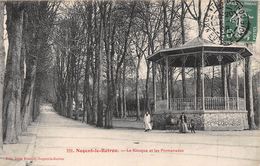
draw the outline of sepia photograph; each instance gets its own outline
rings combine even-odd
[[[0,166],[171,166],[260,166],[260,37],[259,33],[260,11],[260,0],[48,0],[0,0]]]

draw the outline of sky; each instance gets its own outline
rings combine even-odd
[[[253,62],[253,72],[260,71],[260,25],[258,25],[258,30],[256,43],[253,44],[253,51],[251,51],[255,54],[252,56]],[[197,27],[196,22],[189,19],[185,22],[188,22],[190,27],[194,27],[189,31],[189,34],[188,35],[190,40],[191,40],[196,37],[197,37]],[[146,78],[146,72],[147,70],[145,60],[143,57],[142,62],[142,63],[140,67],[140,77],[142,78]],[[260,0],[258,0],[258,24],[260,21]],[[208,4],[208,0],[202,0],[202,7],[205,8],[206,8],[207,4]],[[6,52],[7,54],[8,44],[8,40],[5,40],[5,46]],[[5,31],[5,38],[7,38],[7,35]],[[5,23],[4,26],[6,27]]]
[[[253,72],[260,71],[260,24],[259,26],[260,18],[260,0],[258,0],[258,30],[256,42],[252,44],[253,48],[253,50],[250,50],[253,52],[252,61],[252,68]],[[186,19],[186,22],[188,22],[191,28],[188,34],[188,38],[191,40],[194,38],[196,38],[198,34],[197,27],[197,25],[195,21],[190,19]],[[144,61],[144,59],[140,69],[141,77],[144,78],[146,77],[146,70],[147,72],[146,66]],[[208,2],[210,1],[206,0],[202,0],[202,8],[205,8],[203,9],[205,12]],[[206,36],[203,37],[206,39],[208,39],[204,37]],[[204,11],[203,13],[205,13]],[[234,45],[236,45],[235,43]]]

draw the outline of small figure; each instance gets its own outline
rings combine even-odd
[[[188,132],[187,122],[187,118],[185,114],[184,113],[183,111],[182,113],[179,119],[180,119],[180,127],[179,131],[182,133],[184,133]]]
[[[190,127],[191,133],[195,133],[195,122],[192,118],[190,122]]]
[[[149,113],[147,111],[144,116],[144,122],[145,132],[152,130],[151,123],[151,118]]]

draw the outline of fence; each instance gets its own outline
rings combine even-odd
[[[244,99],[242,98],[230,97],[224,98],[226,97],[206,97],[204,98],[205,106],[205,110],[245,110]],[[200,97],[198,98],[175,98],[171,100],[170,105],[170,110],[202,110],[202,98]],[[156,109],[159,110],[167,110],[167,100],[161,100],[156,102]]]

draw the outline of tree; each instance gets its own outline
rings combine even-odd
[[[181,30],[182,44],[185,44],[186,40],[185,35],[185,17],[187,10],[185,9],[185,5],[184,1],[186,0],[182,0],[181,3],[181,13],[180,20],[181,26]],[[183,66],[182,69],[181,74],[182,72],[182,88],[183,88],[182,92],[183,96],[181,97],[186,98],[186,85],[185,66]],[[183,61],[185,64],[185,58],[184,56]]]
[[[42,1],[43,2],[29,2],[24,5],[25,7],[23,26],[23,40],[22,38],[23,45],[24,55],[26,66],[26,75],[23,86],[22,91],[21,110],[22,130],[26,130],[28,125],[31,121],[32,116],[32,112],[37,110],[33,110],[34,101],[35,97],[39,94],[34,91],[38,90],[42,88],[35,86],[42,81],[41,77],[42,72],[47,70],[46,64],[50,64],[49,51],[49,46],[48,42],[51,34],[51,30],[53,26],[53,23],[58,5]],[[36,80],[36,75],[39,79]],[[39,78],[39,73],[41,75]]]
[[[223,40],[223,5],[224,7],[223,2],[224,4],[223,0],[212,0],[217,9],[219,21],[219,39],[220,43],[218,44],[225,44]],[[221,94],[223,97],[227,95],[226,92],[225,87],[226,89],[226,83],[230,84],[229,83],[229,78],[227,76],[226,72],[228,65],[225,65],[221,64],[221,81],[222,89]],[[230,87],[228,84],[227,88],[228,86],[228,91],[230,91]],[[229,93],[228,94],[229,96]]]
[[[103,81],[103,67],[104,47],[104,43],[107,33],[106,35],[106,30],[105,28],[106,24],[107,4],[106,2],[100,2],[99,6],[100,10],[100,16],[99,35],[99,46],[97,56],[97,62],[98,62],[97,66],[96,70],[97,68],[97,100],[98,98],[97,107],[97,113],[98,113],[97,117],[97,121],[96,126],[99,127],[103,127],[103,116],[104,112],[103,107],[102,85]],[[105,126],[109,128],[112,127],[112,118],[111,116],[111,121],[109,120],[111,115],[110,114],[111,109],[107,109],[106,112],[106,119]],[[112,86],[107,86],[107,90],[108,89]],[[108,90],[109,91],[108,94],[110,94],[110,91]]]
[[[253,92],[254,104],[254,108],[255,122],[257,127],[259,128],[260,126],[259,127],[260,123],[259,124],[260,120],[260,85],[259,87],[260,83],[260,72],[258,71],[254,74],[253,79]],[[257,62],[258,64],[260,63],[258,62]]]
[[[138,16],[143,22],[144,26],[143,31],[146,36],[147,34],[148,47],[147,52],[148,52],[147,56],[151,55],[159,48],[157,47],[156,46],[156,41],[159,35],[161,25],[162,17],[160,7],[153,7],[152,3],[147,1],[141,3],[140,12],[139,11]],[[151,68],[151,64],[150,61],[146,60],[146,64],[147,70],[146,74],[145,93],[145,109],[151,112],[149,96],[149,81]],[[155,89],[155,77],[153,77],[153,89]],[[154,68],[153,73],[157,72],[156,71],[154,66]],[[155,93],[154,96],[156,95]]]
[[[141,30],[138,33],[134,32],[133,37],[134,35],[133,42],[133,46],[135,49],[135,54],[137,58],[136,73],[135,89],[136,97],[136,102],[137,116],[140,120],[141,111],[140,110],[140,97],[139,78],[139,72],[142,58],[144,55],[147,48],[147,45],[145,48],[146,39],[146,35],[143,34]],[[144,26],[139,27],[142,29],[143,27]]]
[[[129,2],[125,4],[122,3],[120,4],[121,8],[118,12],[125,10],[124,17],[126,18],[125,25],[126,26],[120,27],[125,30],[120,34],[124,36],[121,44],[121,48],[124,50],[121,52],[121,56],[119,57],[118,58],[116,66],[115,77],[115,87],[119,87],[120,86],[119,84],[120,80],[119,75],[121,75],[121,79],[122,79],[121,83],[122,87],[121,89],[122,93],[121,100],[121,104],[123,111],[121,112],[126,112],[126,104],[125,91],[126,71],[126,64],[127,66],[126,58],[128,54],[130,43],[130,35],[132,27],[134,23],[134,20],[137,2],[136,1],[130,2]],[[140,119],[139,115],[137,115],[137,120]],[[122,73],[120,73],[120,70],[122,70]]]
[[[91,111],[91,107],[90,82],[89,83],[90,77],[90,73],[91,65],[90,67],[91,61],[91,57],[93,57],[93,50],[91,46],[93,39],[92,33],[93,29],[92,21],[93,10],[92,1],[89,1],[91,2],[85,4],[86,6],[85,11],[86,9],[87,16],[83,15],[84,19],[87,19],[86,28],[88,33],[87,38],[86,44],[87,50],[87,56],[85,64],[85,68],[84,83],[84,87],[83,98],[84,96],[83,103],[84,108],[83,115],[83,121],[85,121],[88,123],[92,121],[91,118],[92,117],[90,111]]]
[[[2,151],[3,145],[3,138],[2,121],[2,117],[3,109],[2,111],[3,105],[3,92],[4,82],[5,64],[5,56],[4,39],[4,10],[5,6],[4,2],[0,2],[0,152]]]
[[[210,11],[211,0],[209,0],[204,17],[202,14],[201,0],[198,0],[198,6],[196,11],[196,7],[195,2],[196,1],[192,0],[189,5],[185,0],[184,1],[184,2],[189,13],[192,17],[197,23],[198,37],[202,38],[203,33],[205,28],[205,21],[208,15],[209,9]],[[199,66],[197,66],[197,84],[196,82],[197,88],[196,92],[197,97],[201,97],[202,90],[201,85],[201,67]],[[192,11],[193,8],[193,13]]]
[[[248,117],[249,129],[256,129],[256,127],[254,117],[254,106],[253,93],[253,89],[252,84],[253,86],[252,79],[252,71],[251,67],[252,64],[251,59],[250,57],[246,57],[245,60],[245,80],[246,96],[246,109],[248,112]]]
[[[21,80],[20,65],[20,61],[22,41],[23,14],[24,10],[23,3],[21,2],[6,2],[7,20],[7,28],[9,43],[8,54],[6,68],[5,82],[4,103],[4,124],[7,124],[4,127],[4,143],[17,143],[18,139],[18,135],[20,134],[21,130],[21,116],[20,112],[21,106]]]
[[[46,76],[51,62],[49,54],[50,52],[50,40],[51,30],[57,9],[58,3],[50,3],[46,1],[42,2],[6,2],[7,20],[7,25],[8,43],[9,41],[6,65],[5,67],[4,62],[5,59],[2,55],[3,51],[1,54],[1,86],[3,82],[3,69],[6,68],[4,82],[3,101],[2,98],[2,87],[0,87],[0,92],[1,100],[1,110],[3,107],[3,116],[1,120],[3,119],[2,127],[3,131],[2,135],[5,143],[17,143],[19,134],[21,134],[22,130],[26,130],[31,121],[34,121],[39,114],[40,98],[43,98],[43,86],[42,82]]]

